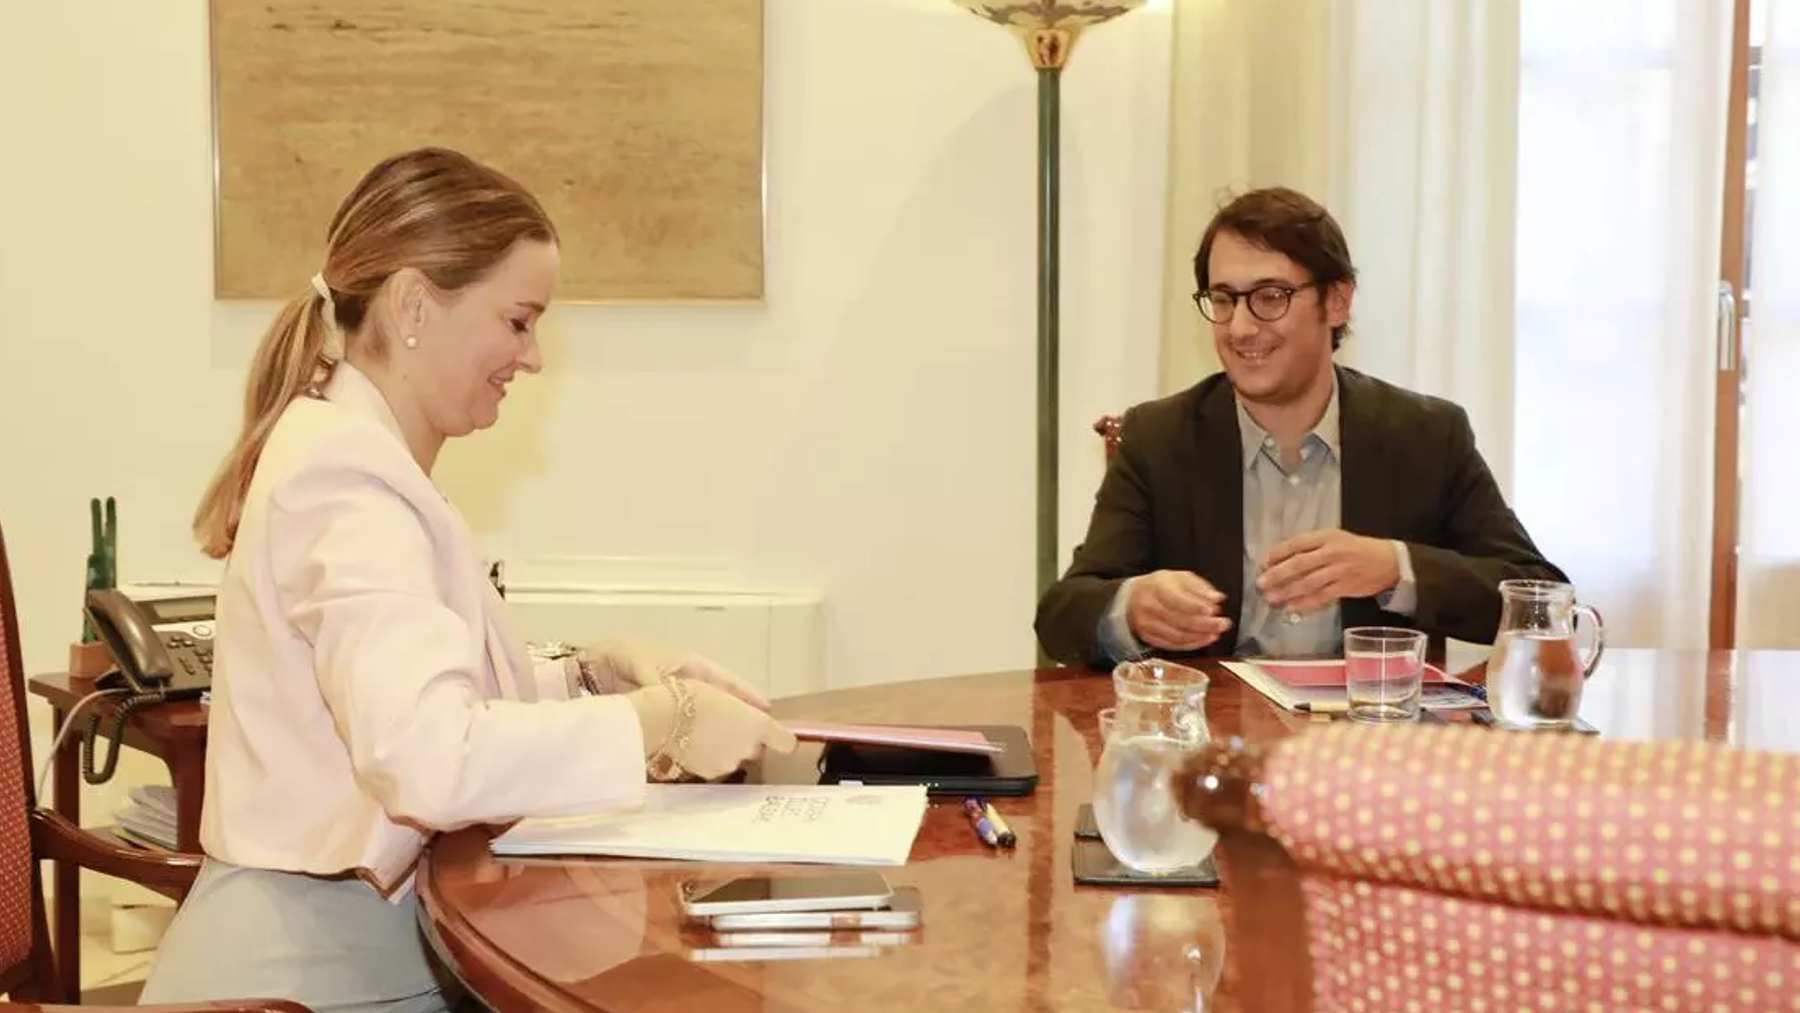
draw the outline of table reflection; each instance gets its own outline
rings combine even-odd
[[[1194,895],[1123,893],[1115,897],[1099,929],[1107,998],[1114,1008],[1197,1011],[1206,1010],[1221,978],[1225,957],[1225,939],[1222,921],[1210,893]]]
[[[496,945],[511,953],[527,955],[533,973],[564,985],[590,980],[643,954],[649,905],[643,874],[621,864],[579,859],[505,859],[488,866],[480,929]],[[545,925],[602,924],[606,930],[576,935],[545,932]],[[546,875],[552,869],[561,875]]]
[[[1638,650],[1609,650],[1584,688],[1580,715],[1608,738],[1636,740],[1699,740],[1707,737],[1706,697],[1709,666],[1707,652],[1657,652]]]
[[[1800,723],[1795,720],[1795,704],[1800,702],[1800,666],[1791,652],[1743,652],[1733,667],[1729,699],[1725,707],[1728,718],[1725,740],[1734,746],[1788,752],[1800,752]]]

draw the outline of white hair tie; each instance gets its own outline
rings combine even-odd
[[[324,280],[321,272],[312,276],[311,285],[313,289],[324,302],[322,313],[326,326],[326,336],[321,355],[333,364],[343,360],[345,353],[344,338],[335,316],[335,304],[330,287]]]

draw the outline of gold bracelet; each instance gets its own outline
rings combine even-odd
[[[602,694],[597,676],[593,668],[592,662],[584,652],[577,652],[573,655],[577,664],[579,682],[587,694],[597,696]]]
[[[682,679],[665,676],[663,683],[670,691],[674,704],[674,721],[666,738],[646,764],[646,772],[653,780],[664,781],[680,780],[687,773],[679,762],[679,757],[684,754],[690,741],[697,708],[696,702]]]

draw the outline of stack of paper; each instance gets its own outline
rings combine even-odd
[[[128,801],[115,812],[118,829],[126,835],[171,850],[177,847],[176,801],[173,788],[164,786],[141,786],[132,790]]]
[[[1224,667],[1269,699],[1288,710],[1342,711],[1348,704],[1344,661],[1340,660],[1296,660],[1250,659],[1223,662]],[[1475,709],[1486,706],[1472,686],[1448,675],[1441,668],[1426,664],[1422,676],[1422,707],[1435,710]]]
[[[878,786],[661,785],[649,785],[643,808],[585,816],[523,820],[490,842],[495,855],[596,855],[726,862],[784,862],[865,865],[904,865],[927,808],[924,785]]]

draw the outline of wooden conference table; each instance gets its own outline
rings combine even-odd
[[[886,871],[892,884],[917,886],[923,896],[924,924],[915,943],[838,948],[829,959],[729,960],[710,933],[683,927],[674,903],[676,882],[697,874],[695,865],[621,860],[496,860],[487,853],[485,831],[475,827],[436,839],[418,873],[422,925],[438,954],[488,1005],[500,1010],[732,1010],[1095,1009],[1242,1009],[1225,919],[1232,899],[1217,889],[1135,889],[1074,885],[1069,862],[1077,807],[1090,800],[1101,746],[1095,712],[1113,702],[1110,680],[1100,673],[1064,668],[942,678],[780,700],[778,714],[821,720],[1020,725],[1030,732],[1042,780],[1034,796],[995,801],[1019,836],[1017,849],[996,852],[975,839],[955,800],[932,804],[907,866]],[[1748,747],[1799,751],[1800,652],[1619,651],[1610,652],[1584,692],[1582,715],[1612,738],[1704,739]],[[1207,665],[1213,677],[1206,707],[1212,735],[1266,741],[1294,734],[1310,719],[1280,711],[1219,666]],[[802,744],[805,763],[819,747]]]

